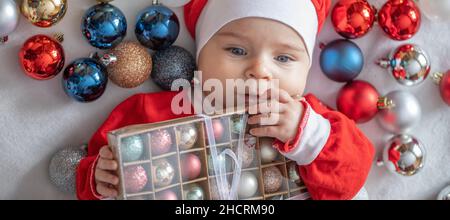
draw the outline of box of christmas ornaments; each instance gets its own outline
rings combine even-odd
[[[299,176],[296,164],[279,154],[277,150],[272,147],[273,140],[268,138],[258,138],[248,135],[247,114],[240,112],[213,116],[196,116],[157,123],[130,126],[113,131],[108,134],[108,140],[120,165],[118,173],[120,178],[118,199],[125,200],[260,200],[274,199],[279,200],[308,195],[306,189]]]

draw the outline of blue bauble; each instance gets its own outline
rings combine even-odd
[[[144,151],[144,143],[143,139],[139,136],[133,136],[121,139],[121,150],[122,160],[125,162],[129,162],[136,161],[140,159]]]
[[[106,88],[108,79],[107,74],[106,67],[95,60],[90,58],[81,58],[76,60],[66,67],[63,77],[63,87],[67,95],[80,102],[90,102],[95,100],[99,98],[104,92]]]
[[[364,64],[364,57],[362,52],[360,48],[354,43],[348,40],[335,40],[324,47],[321,53],[320,58],[320,65],[323,72],[329,79],[339,82],[347,82],[352,80],[358,76],[361,72],[363,68]]]
[[[135,32],[136,36],[140,43],[150,49],[155,50],[160,50],[165,49],[172,45],[176,40],[179,34],[180,29],[178,17],[176,15],[172,10],[164,6],[160,5],[152,5],[144,10],[138,17],[137,20]]]
[[[81,28],[83,34],[92,46],[101,49],[109,49],[114,47],[118,45],[125,38],[127,30],[127,22],[125,17],[121,10],[114,6],[110,4],[106,3],[100,3],[88,9],[83,18]]]

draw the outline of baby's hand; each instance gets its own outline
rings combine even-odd
[[[114,160],[112,151],[109,146],[105,146],[100,149],[99,158],[95,169],[95,173],[96,191],[101,195],[105,197],[115,197],[118,195],[117,186],[119,182],[119,179],[115,173],[118,168],[118,163]]]
[[[250,130],[250,132],[253,136],[262,137],[269,137],[276,138],[285,143],[294,139],[298,131],[298,126],[304,111],[303,105],[299,101],[294,99],[284,90],[273,89],[265,93],[269,94],[269,100],[265,103],[258,103],[258,105],[253,107],[253,109],[257,109],[256,115],[249,118],[248,120],[248,124],[253,125],[259,125],[258,127]],[[252,107],[249,107],[250,114],[254,113],[256,112],[252,112]]]

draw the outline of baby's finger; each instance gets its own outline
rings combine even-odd
[[[277,100],[269,100],[266,102],[260,102],[256,105],[250,106],[248,109],[248,113],[252,115],[252,114],[256,114],[275,113],[279,113],[284,112],[286,107],[285,104],[281,103]]]
[[[113,158],[114,160],[113,155],[113,154],[109,146],[105,146],[101,148],[99,154],[101,158],[112,160]]]
[[[115,189],[110,187],[105,183],[100,182],[95,185],[97,185],[96,188],[97,192],[103,196],[108,197],[117,197],[118,193],[119,192]]]
[[[118,167],[118,165],[116,161],[115,160],[111,160],[100,158],[98,161],[97,167],[100,169],[105,170],[112,171],[116,171]]]
[[[276,113],[270,113],[266,114],[261,114],[254,116],[250,117],[248,120],[248,124],[253,125],[264,125],[262,126],[271,125],[278,125],[280,122],[280,114]]]
[[[279,136],[279,126],[264,126],[262,127],[254,128],[250,130],[250,134],[257,137],[271,137],[275,138]]]
[[[287,103],[293,100],[293,98],[284,90],[276,88],[271,88],[264,93],[263,97],[268,97],[268,98],[277,100],[282,103]]]
[[[95,176],[96,180],[97,180],[101,182],[108,183],[114,185],[118,185],[119,181],[118,177],[112,174],[107,171],[102,170],[100,169],[96,169]]]

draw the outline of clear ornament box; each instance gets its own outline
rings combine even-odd
[[[118,172],[120,181],[119,186],[119,196],[115,199],[124,200],[167,200],[171,199],[182,200],[257,200],[309,199],[308,194],[299,176],[295,162],[288,160],[272,148],[272,139],[254,137],[248,134],[247,114],[240,112],[213,116],[195,116],[156,123],[128,126],[108,133],[108,141],[120,166]]]

